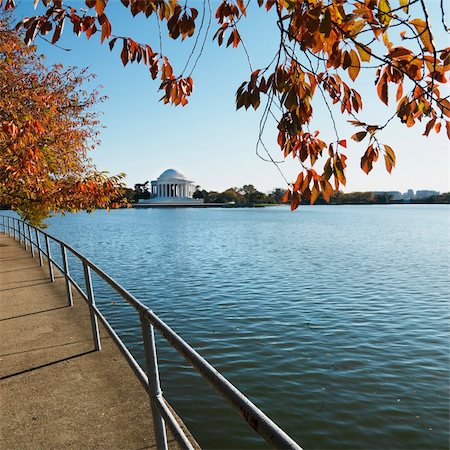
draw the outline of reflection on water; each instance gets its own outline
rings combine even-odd
[[[448,449],[449,391],[449,209],[446,205],[304,207],[294,214],[284,207],[257,209],[168,209],[123,210],[56,217],[50,221],[49,232],[65,240],[93,260],[164,319],[169,324],[306,449],[378,448],[429,449]],[[266,448],[265,446],[213,392],[161,338],[158,343],[164,393],[206,449]],[[138,358],[142,360],[138,317],[96,278],[94,287],[103,311]],[[82,273],[71,261],[76,277]]]

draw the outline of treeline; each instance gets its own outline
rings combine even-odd
[[[260,192],[251,184],[239,188],[235,187],[229,188],[222,192],[201,190],[197,189],[193,197],[199,199],[203,198],[206,203],[223,203],[233,204],[237,206],[251,206],[264,205],[281,204],[283,195],[286,191],[282,189],[275,189],[271,192],[267,194]]]
[[[268,194],[258,191],[251,183],[242,187],[231,187],[222,192],[214,191],[206,191],[198,186],[194,194],[194,198],[203,199],[205,203],[211,203],[226,204],[238,206],[256,206],[282,204],[286,189],[276,188]],[[404,203],[429,204],[450,204],[450,193],[444,193],[418,199],[402,200],[395,200],[390,193],[358,192],[347,193],[337,192],[331,198],[330,203],[327,203],[320,194],[315,204],[331,204],[335,205],[344,204],[400,204]],[[126,196],[131,203],[136,202],[140,199],[147,199],[151,197],[148,187],[148,182],[141,184],[136,184],[134,189],[126,189]]]
[[[249,184],[240,188],[236,187],[232,187],[222,192],[214,191],[207,191],[199,187],[198,185],[193,197],[197,199],[204,199],[204,203],[211,203],[226,204],[242,206],[268,205],[273,204],[280,204],[282,197],[286,191],[282,189],[274,189],[271,193],[267,194],[258,191],[253,185]],[[125,195],[129,202],[133,203],[141,199],[148,199],[152,197],[148,187],[148,182],[135,184],[134,189],[129,188],[125,189]]]
[[[332,197],[329,204],[406,204],[414,203],[417,204],[450,204],[450,193],[444,193],[418,199],[411,199],[407,200],[403,199],[393,199],[392,195],[388,193],[360,192],[345,193],[337,192]],[[321,204],[327,203],[320,197],[316,203]]]
[[[237,206],[241,207],[248,206],[258,206],[282,204],[282,198],[286,191],[285,189],[277,188],[267,194],[258,191],[252,184],[246,185],[241,188],[233,187],[221,192],[197,189],[194,194],[194,198],[203,198],[206,203],[227,204],[231,206]],[[356,205],[379,204],[450,204],[450,193],[443,193],[419,199],[402,200],[394,200],[391,195],[387,193],[383,194],[370,192],[358,192],[346,193],[338,192],[331,197],[330,203],[327,203],[320,195],[315,204],[328,205],[326,204],[338,205],[343,204]],[[151,197],[150,193],[146,188],[146,184],[135,185],[135,189],[129,188],[124,188],[124,195],[129,203],[136,203],[140,199],[147,199]],[[0,205],[0,209],[10,209],[10,205]],[[305,200],[304,203],[309,204]]]

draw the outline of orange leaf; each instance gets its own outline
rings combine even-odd
[[[246,10],[245,5],[243,0],[236,0],[236,2],[240,10],[245,17],[246,15]]]
[[[403,93],[403,85],[401,82],[398,86],[396,95],[396,99],[397,103],[402,97]]]
[[[327,180],[322,180],[324,181],[320,181],[320,183],[322,190],[322,195],[325,201],[329,202],[332,194],[333,194],[333,189],[331,185]]]
[[[105,0],[96,0],[95,7],[98,16],[99,16],[103,14],[106,4]]]
[[[297,191],[296,191],[294,192],[293,193],[291,203],[290,208],[291,206],[291,211],[293,211],[298,208],[298,207],[300,203],[300,199],[299,195]]]
[[[112,29],[111,30],[111,25],[109,21],[106,17],[104,14],[104,18],[102,25],[102,29],[101,42],[102,44],[105,39],[110,37]]]
[[[395,154],[393,150],[390,146],[386,145],[384,145],[385,151],[385,156],[384,154],[386,168],[389,173],[391,173],[393,167],[395,167],[396,162],[396,158]]]
[[[319,195],[319,190],[315,183],[313,187],[313,189],[312,187],[310,202],[311,205],[314,204],[317,199]]]
[[[284,194],[281,199],[282,204],[283,203],[285,203],[289,202],[290,198],[291,191],[288,188]]]
[[[418,34],[425,48],[428,52],[433,53],[434,51],[432,43],[432,39],[426,23],[423,19],[417,18],[412,20],[409,23],[413,25],[415,27]]]

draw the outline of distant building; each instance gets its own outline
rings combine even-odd
[[[408,201],[415,198],[415,195],[413,190],[411,189],[409,189],[406,193],[402,194],[402,198],[407,201]]]
[[[398,191],[375,191],[372,193],[376,196],[388,196],[386,197],[390,200],[401,200],[402,198],[402,194]]]
[[[417,190],[416,193],[416,197],[417,199],[421,199],[429,197],[436,195],[440,195],[438,191],[430,190]]]
[[[139,199],[139,203],[157,203],[161,204],[186,205],[203,203],[204,199],[194,199],[193,195],[196,189],[195,182],[187,179],[185,175],[178,171],[173,169],[167,169],[155,180],[151,181],[151,199]]]

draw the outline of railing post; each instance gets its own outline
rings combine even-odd
[[[31,232],[31,228],[29,224],[27,224],[28,236],[29,236],[30,244],[30,248],[32,257],[34,258],[35,255],[34,250],[32,236]]]
[[[167,450],[168,448],[165,423],[156,404],[156,398],[162,395],[160,386],[156,347],[153,327],[147,320],[142,312],[140,312],[140,317],[144,347],[148,380],[149,388],[148,393],[152,411],[154,431],[156,440],[156,445],[158,450]]]
[[[71,288],[71,284],[68,278],[69,272],[66,249],[64,245],[61,242],[61,251],[63,266],[66,284],[66,288],[68,301],[69,306],[73,306],[73,300]]]
[[[15,218],[13,218],[13,239],[16,240],[16,229],[15,224],[17,219]]]
[[[26,250],[28,249],[28,245],[26,233],[25,224],[26,223],[22,222],[23,238],[25,249]]]
[[[8,234],[10,238],[11,236],[11,228],[10,221],[11,217],[8,217]]]
[[[18,229],[19,243],[22,244],[22,237],[21,228],[20,225],[21,227],[21,222],[22,221],[18,220]]]
[[[29,246],[29,243],[27,234],[27,230],[25,222],[24,221],[22,225],[23,227],[23,232],[25,244],[25,250],[28,250]]]
[[[83,261],[84,274],[85,278],[86,288],[88,300],[91,306],[95,306],[95,302],[90,269],[86,262],[87,261]],[[98,324],[97,317],[94,311],[90,309],[91,323],[92,330],[94,342],[95,350],[101,350],[101,345]]]
[[[39,265],[42,267],[43,266],[43,262],[42,253],[40,242],[39,233],[37,228],[35,228],[35,232],[37,248],[39,261]]]
[[[54,279],[54,274],[52,262],[51,257],[51,250],[48,236],[45,233],[45,239],[47,255],[47,259],[49,270],[50,278],[51,282],[54,282],[55,278]]]
[[[27,243],[25,231],[25,226],[24,221],[21,221],[22,229],[22,235],[23,245],[24,243],[26,250],[27,248]]]
[[[5,216],[2,216],[2,221],[3,233],[6,234],[5,231],[6,231],[5,224]]]

